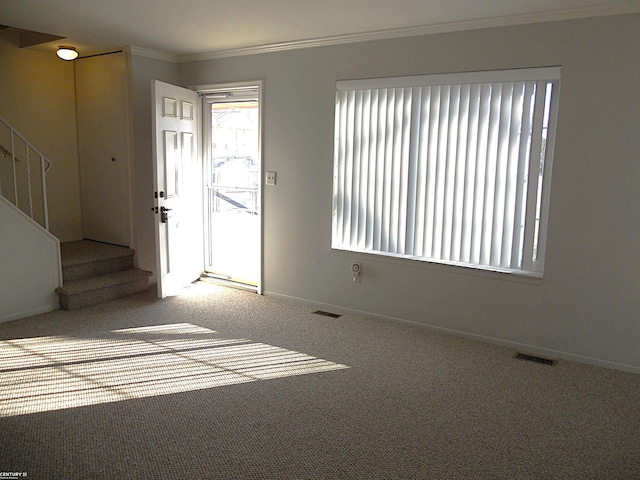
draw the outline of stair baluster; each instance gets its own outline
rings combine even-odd
[[[0,117],[0,163],[0,193],[22,211],[48,231],[49,225],[46,179],[46,175],[52,163],[21,134],[7,122],[4,118]],[[24,145],[24,172],[19,177],[18,172],[18,165],[20,161],[17,151],[16,140]],[[34,210],[34,193],[32,176],[39,177],[40,196],[37,200],[37,205]],[[32,158],[31,151],[39,160],[39,167],[36,174],[31,167]],[[13,196],[7,192],[12,189]]]

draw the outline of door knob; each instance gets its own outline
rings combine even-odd
[[[161,218],[161,222],[164,223],[168,223],[168,219],[169,217],[168,212],[172,210],[172,209],[161,206],[163,207],[160,207]]]

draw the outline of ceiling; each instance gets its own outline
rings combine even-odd
[[[78,47],[81,56],[128,45],[142,50],[164,54],[177,60],[196,59],[208,55],[212,57],[287,48],[447,31],[624,13],[640,13],[640,0],[107,0],[0,0],[0,24],[65,37],[64,42]],[[54,49],[60,41],[35,48]]]

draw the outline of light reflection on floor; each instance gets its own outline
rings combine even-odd
[[[215,331],[187,323],[113,330],[108,338],[87,339],[57,336],[4,340],[0,342],[0,417],[19,415],[111,402],[211,388],[221,386],[348,368],[348,367],[298,352],[245,339],[225,339],[218,336]]]

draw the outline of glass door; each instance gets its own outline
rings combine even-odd
[[[218,278],[254,287],[258,286],[260,274],[261,229],[260,216],[260,117],[258,89],[254,87],[210,92],[204,96],[205,147],[208,151],[207,226],[206,273]]]

